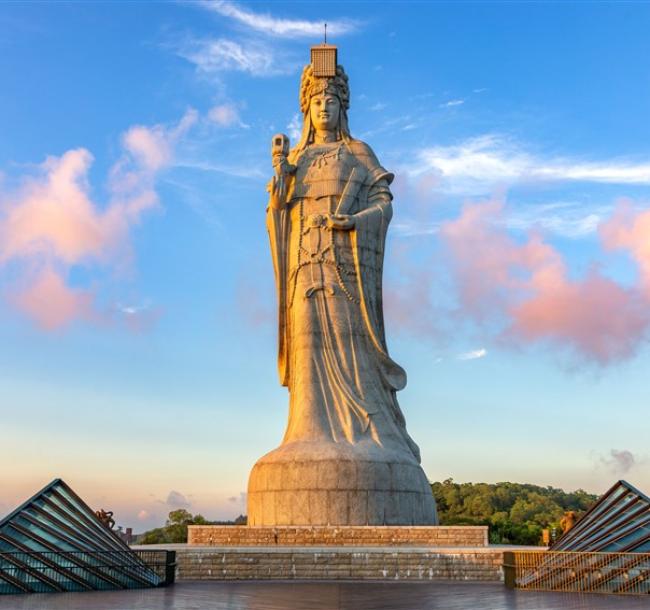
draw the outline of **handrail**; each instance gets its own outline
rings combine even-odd
[[[505,585],[510,588],[551,591],[621,594],[650,594],[650,553],[620,553],[557,551],[505,551],[503,564]]]

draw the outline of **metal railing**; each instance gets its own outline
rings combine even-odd
[[[504,553],[504,578],[506,587],[511,588],[551,591],[641,595],[650,593],[650,553],[619,553],[546,551],[509,551]]]
[[[175,551],[160,550],[140,551],[9,552],[0,552],[0,594],[33,593],[96,590],[144,588],[166,586],[174,582],[175,570]]]

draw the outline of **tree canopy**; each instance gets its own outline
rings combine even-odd
[[[555,529],[560,534],[561,530],[559,522],[566,511],[575,511],[579,517],[596,501],[597,496],[581,490],[566,492],[557,488],[506,482],[493,484],[479,483],[455,483],[451,478],[444,481],[430,484],[436,501],[441,525],[489,525],[490,544],[511,544],[536,545],[540,543],[543,528]]]
[[[566,492],[557,488],[506,482],[492,484],[482,483],[456,483],[451,478],[444,481],[430,483],[436,502],[441,525],[489,525],[489,540],[491,544],[511,544],[534,545],[540,544],[542,529],[547,528],[561,533],[560,520],[567,511],[574,511],[579,517],[597,500],[597,496],[580,489],[573,492]],[[183,508],[170,512],[165,526],[145,532],[137,541],[142,544],[187,543],[187,525],[246,525],[246,517],[241,515],[233,521],[208,521],[201,514],[193,515]]]
[[[168,518],[164,527],[152,529],[142,534],[138,539],[138,544],[155,544],[178,543],[186,543],[188,535],[188,525],[246,525],[246,517],[241,515],[233,521],[208,521],[201,514],[193,515],[188,511],[184,509],[177,509],[169,513]]]

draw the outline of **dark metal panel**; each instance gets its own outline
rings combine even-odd
[[[113,531],[100,521],[90,507],[60,479],[56,479],[42,490],[0,521],[0,593],[23,591],[27,592],[44,590],[119,589],[163,586],[173,581],[174,559],[164,551],[134,552]],[[20,575],[26,578],[24,583]]]
[[[70,580],[77,583],[83,588],[87,590],[91,590],[94,588],[90,582],[74,573],[62,567],[42,553],[38,553],[16,540],[12,539],[6,534],[0,534],[1,537],[8,542],[14,545],[17,550],[18,551],[27,555],[31,554],[38,557],[48,567],[60,573]],[[11,554],[2,554],[8,561],[12,561],[10,558]]]

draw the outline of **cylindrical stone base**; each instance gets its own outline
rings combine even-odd
[[[284,445],[262,457],[251,470],[248,489],[248,525],[438,525],[436,507],[429,483],[420,465],[408,454],[388,451],[372,443],[361,445],[327,442],[301,442]]]

